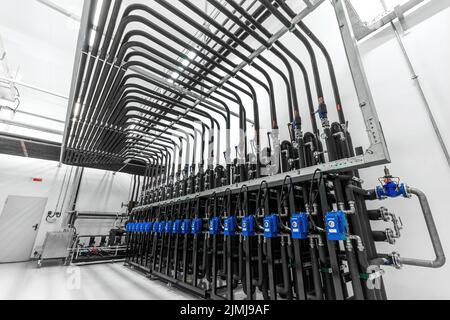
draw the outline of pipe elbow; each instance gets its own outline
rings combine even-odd
[[[431,267],[436,269],[444,266],[446,262],[446,258],[445,255],[440,255],[431,263]]]
[[[410,194],[416,195],[419,199],[427,200],[427,198],[424,192],[419,189],[413,187],[407,186],[407,192]]]

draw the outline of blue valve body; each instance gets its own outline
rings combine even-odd
[[[306,240],[308,238],[309,230],[309,218],[308,214],[304,213],[301,213],[297,214],[293,214],[290,220],[292,236],[293,240],[294,239]]]
[[[327,235],[330,241],[343,241],[347,240],[348,224],[346,214],[342,211],[337,211],[335,212],[331,212],[327,213],[325,219]]]
[[[174,233],[173,232],[173,221],[167,221],[166,224],[165,229],[165,233],[170,234]]]
[[[279,231],[279,219],[278,215],[274,214],[265,217],[263,222],[264,230],[264,237],[267,238],[274,238],[278,237]]]
[[[255,235],[255,220],[254,216],[250,215],[251,216],[245,216],[242,220],[242,225],[241,223],[242,229],[242,235],[245,237],[251,237]]]
[[[127,233],[131,232],[133,223],[130,223],[130,222],[126,224],[126,232],[129,232]]]
[[[382,200],[388,198],[396,198],[402,196],[406,198],[408,197],[408,195],[406,187],[403,183],[399,185],[393,181],[391,181],[381,186],[376,187],[376,192],[378,199]]]
[[[220,233],[220,223],[221,221],[219,217],[214,217],[210,219],[209,224],[209,234],[213,236],[219,235]]]
[[[224,224],[224,235],[227,236],[234,236],[236,232],[236,230],[237,222],[236,217],[232,216],[225,219]]]
[[[191,229],[191,221],[190,219],[187,219],[183,220],[181,227],[181,234],[182,234],[186,235],[190,233]]]
[[[192,221],[192,223],[191,230],[192,234],[197,235],[201,233],[202,231],[203,222],[202,219],[198,218],[197,218]]]
[[[173,224],[173,234],[181,234],[181,229],[182,221],[180,220],[176,220]]]
[[[154,233],[158,233],[159,231],[159,222],[155,222],[154,221],[153,226],[152,232]]]
[[[145,225],[144,232],[146,233],[150,233],[152,229],[153,225],[153,223],[152,222],[149,222],[145,223]]]
[[[165,233],[166,229],[165,230],[166,224],[165,220],[164,222],[163,220],[161,223],[160,221],[159,228],[158,232],[162,234],[163,233]]]

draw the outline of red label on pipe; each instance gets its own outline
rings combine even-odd
[[[33,178],[32,181],[35,182],[43,182],[43,179],[41,178]]]

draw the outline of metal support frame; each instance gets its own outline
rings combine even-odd
[[[355,31],[355,36],[358,41],[363,39],[396,19],[402,20],[404,17],[404,13],[416,7],[425,1],[423,0],[411,0],[407,2],[402,5],[397,6],[393,11],[387,13],[382,17],[378,20],[369,25],[369,24],[362,21],[349,0],[345,0],[346,4],[350,11],[349,13],[353,28]]]
[[[399,13],[399,7],[396,7],[395,11],[399,20],[401,24],[401,30],[398,29],[392,20],[390,23],[390,25],[395,35],[397,41],[401,50],[405,61],[408,66],[411,75],[411,79],[415,82],[417,90],[420,96],[428,116],[432,125],[437,139],[439,143],[448,165],[450,166],[450,154],[434,115],[418,75],[412,62],[405,46],[402,39],[401,34],[404,30],[404,17],[402,13]],[[388,9],[384,0],[380,0],[384,8]]]
[[[238,193],[244,185],[248,187],[248,190],[257,190],[263,181],[267,181],[268,187],[280,186],[288,175],[292,178],[293,183],[296,183],[310,180],[318,169],[325,173],[339,172],[360,169],[390,163],[390,157],[382,128],[379,119],[371,91],[367,79],[362,62],[356,39],[352,31],[351,23],[348,17],[346,8],[343,0],[334,0],[332,1],[338,21],[350,69],[352,75],[359,104],[365,124],[370,142],[370,146],[363,155],[322,164],[287,173],[275,175],[229,186],[223,187],[194,194],[183,197],[177,199],[173,199],[135,208],[135,211],[161,206],[198,197],[209,197],[215,194],[224,194],[228,188],[234,193]],[[293,20],[293,26],[308,15],[304,11]],[[314,5],[307,9],[309,14],[324,1],[318,1]]]
[[[387,13],[377,21],[369,25],[361,20],[358,14],[349,0],[345,0],[345,4],[348,10],[349,16],[356,39],[360,41],[376,31],[388,25],[390,25],[401,50],[406,63],[411,74],[411,78],[415,83],[427,114],[433,127],[436,137],[448,164],[450,167],[450,153],[444,140],[429,103],[413,64],[406,49],[402,39],[402,35],[408,27],[406,23],[405,14],[406,12],[411,10],[424,2],[424,0],[411,0],[401,5],[397,6],[390,12],[384,0],[379,1]],[[393,21],[398,20],[399,24],[398,27]]]

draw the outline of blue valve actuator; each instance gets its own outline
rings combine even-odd
[[[153,223],[151,222],[147,222],[145,225],[145,233],[149,233],[151,232],[153,227]]]
[[[202,219],[198,218],[194,219],[193,218],[191,229],[192,234],[197,235],[201,233],[202,231],[203,222]]]
[[[163,233],[165,233],[166,222],[164,221],[162,221],[161,223],[160,221],[159,228],[158,232],[162,234]]]
[[[126,232],[131,232],[132,228],[132,223],[127,223],[126,226]]]
[[[181,230],[182,222],[181,220],[176,220],[173,225],[173,234],[181,234]]]
[[[175,222],[171,221],[167,221],[166,224],[165,229],[165,233],[170,234],[174,233],[173,232],[173,223]]]
[[[343,241],[347,240],[348,224],[346,214],[342,211],[331,212],[327,213],[325,219],[327,236],[330,241]]]
[[[265,217],[263,222],[264,230],[264,237],[267,238],[274,238],[278,237],[279,231],[279,219],[278,215],[274,214]]]
[[[292,236],[293,239],[307,240],[309,233],[309,218],[308,214],[304,213],[301,213],[297,214],[293,214],[290,220]]]
[[[183,234],[185,235],[190,233],[191,229],[191,221],[190,219],[187,219],[183,220],[181,227],[181,234]]]
[[[220,233],[220,223],[221,221],[219,217],[214,217],[210,219],[209,224],[209,234],[213,236],[219,235]]]
[[[225,219],[224,224],[224,235],[227,236],[234,236],[236,232],[237,221],[236,217],[232,216]]]
[[[253,215],[249,215],[251,216],[245,216],[242,220],[241,227],[242,225],[242,235],[245,237],[251,237],[255,235],[255,219]]]
[[[376,187],[376,192],[378,199],[382,200],[388,198],[396,198],[402,196],[406,198],[409,198],[408,193],[405,184],[398,184],[392,180],[380,186]]]
[[[152,232],[154,233],[158,233],[159,231],[159,222],[155,222],[154,221],[153,226]]]

